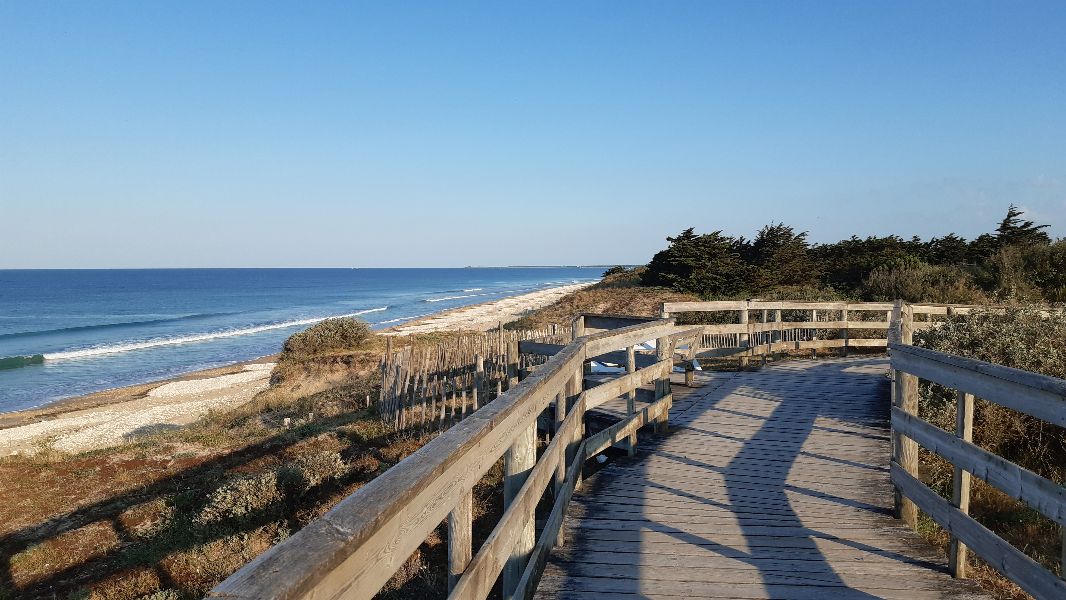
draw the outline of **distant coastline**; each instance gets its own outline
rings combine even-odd
[[[146,428],[180,426],[191,422],[208,411],[235,407],[249,400],[268,386],[271,368],[278,357],[276,353],[211,369],[191,371],[177,376],[141,384],[126,386],[60,400],[35,408],[0,413],[0,456],[18,452],[32,452],[46,438],[60,450],[76,451],[112,445],[128,438],[132,432]],[[457,329],[486,329],[521,318],[525,313],[551,304],[566,294],[592,284],[583,283],[552,287],[471,305],[451,308],[410,320],[378,332],[389,336]]]

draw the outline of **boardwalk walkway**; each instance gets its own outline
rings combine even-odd
[[[757,371],[734,374],[698,374],[695,390],[675,385],[670,434],[663,436],[643,435],[636,458],[613,459],[576,494],[567,521],[566,544],[553,552],[537,592],[537,598],[906,598],[983,598],[972,584],[949,577],[942,556],[889,514],[893,494],[888,475],[889,456],[887,360],[882,357],[779,362]]]

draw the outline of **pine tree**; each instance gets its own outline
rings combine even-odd
[[[690,292],[703,297],[716,297],[736,295],[745,290],[749,283],[748,276],[749,270],[740,255],[739,241],[717,231],[707,234],[697,235],[691,227],[677,236],[666,238],[670,245],[653,257],[642,277],[642,283],[646,285],[668,287],[678,291]]]
[[[771,223],[760,230],[755,239],[747,248],[746,258],[756,269],[756,289],[765,289],[780,286],[798,286],[815,284],[819,278],[819,269],[810,254],[806,231],[796,234],[793,228],[782,223]]]
[[[1008,209],[1007,215],[1002,221],[997,229],[996,238],[999,246],[1026,245],[1045,245],[1050,244],[1050,238],[1044,230],[1050,225],[1035,225],[1033,221],[1024,220],[1020,217],[1025,213],[1012,203]]]

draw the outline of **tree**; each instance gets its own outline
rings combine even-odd
[[[833,244],[818,245],[811,249],[811,255],[824,269],[823,283],[843,292],[856,293],[868,276],[876,267],[920,260],[921,250],[920,244],[916,246],[914,240],[906,240],[898,236],[891,235],[884,237],[871,236],[864,239],[856,236]]]
[[[1050,243],[1050,238],[1044,230],[1050,225],[1035,225],[1033,221],[1024,220],[1020,217],[1025,213],[1013,204],[1008,207],[1007,215],[1001,222],[996,231],[996,237],[999,247],[1015,245],[1046,245]]]
[[[643,285],[670,287],[675,290],[693,293],[703,297],[726,296],[735,295],[747,289],[749,270],[740,255],[740,243],[736,239],[722,235],[721,231],[699,235],[695,234],[693,228],[688,228],[675,237],[668,237],[669,246],[654,256],[642,276]]]
[[[925,258],[930,264],[939,265],[955,265],[968,263],[970,256],[970,245],[967,240],[953,233],[949,233],[943,237],[933,238],[925,245]]]
[[[819,278],[819,269],[810,254],[805,232],[795,233],[792,227],[779,223],[771,223],[760,230],[751,245],[743,245],[744,257],[755,269],[755,289],[762,290],[785,285],[790,286],[813,285]]]

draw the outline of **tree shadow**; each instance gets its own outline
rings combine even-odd
[[[177,581],[162,562],[170,556],[234,536],[246,535],[275,523],[280,524],[278,535],[299,529],[311,513],[331,496],[372,478],[377,473],[356,467],[344,475],[295,492],[279,483],[277,497],[237,516],[206,522],[198,521],[196,517],[209,500],[209,493],[226,478],[246,471],[261,472],[264,464],[275,465],[284,462],[287,450],[309,438],[355,420],[350,414],[317,419],[303,430],[282,430],[253,444],[218,455],[145,484],[14,530],[0,537],[0,589],[21,598],[50,598],[63,597],[132,569],[152,570],[162,588],[189,588],[186,581]],[[16,572],[12,559],[26,550],[50,544],[61,544],[64,537],[96,523],[108,526],[117,541],[92,553],[85,558],[29,578]],[[174,510],[164,522],[145,530],[130,526],[127,519],[130,510],[153,502],[160,502]],[[386,433],[372,439],[362,440],[364,448],[385,446]],[[141,437],[161,431],[139,431]],[[349,455],[353,445],[340,453]]]
[[[834,597],[873,598],[878,596],[850,585],[857,580],[840,571],[842,552],[887,564],[943,571],[943,566],[929,555],[908,554],[867,534],[889,522],[888,442],[889,385],[883,358],[856,358],[840,360],[792,361],[755,372],[741,373],[706,396],[696,392],[680,395],[671,414],[671,434],[642,437],[639,455],[631,460],[620,459],[590,480],[579,498],[572,546],[553,559],[554,588],[560,598],[598,591],[643,598],[655,590],[674,595],[698,595],[697,585],[724,585],[721,572],[710,576],[700,561],[717,564],[724,558],[753,577],[739,572],[728,576],[761,587],[760,593],[770,598],[793,597],[797,586],[813,586]],[[811,519],[828,526],[809,526]]]

